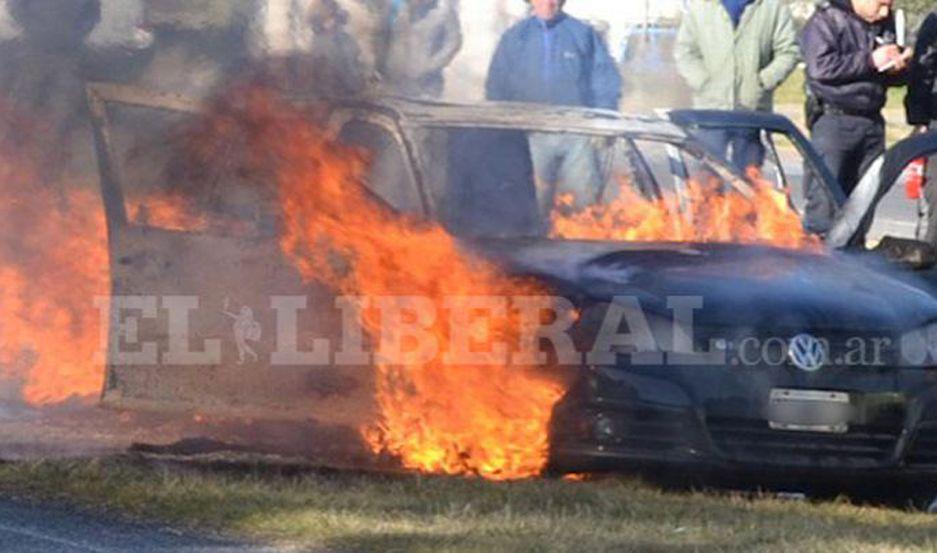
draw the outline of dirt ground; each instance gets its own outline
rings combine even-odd
[[[371,456],[353,429],[316,425],[312,420],[304,424],[261,422],[243,420],[208,420],[200,416],[164,414],[160,415],[119,412],[88,405],[71,405],[39,409],[0,403],[0,461],[25,461],[46,459],[97,458],[126,452],[130,450],[171,455],[195,456],[215,453],[219,451],[251,452],[274,457],[299,459],[319,465],[340,468],[371,468],[382,461]]]
[[[18,406],[0,404],[0,459],[11,460],[21,460],[105,455],[124,451],[135,441],[163,441],[178,436],[178,429],[149,425],[145,428],[137,425],[132,417],[88,406],[77,406],[59,407],[41,410]]]

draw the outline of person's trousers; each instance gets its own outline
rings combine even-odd
[[[885,150],[885,121],[880,115],[866,116],[824,113],[815,123],[811,131],[812,142],[815,148],[846,196],[850,195],[868,168]],[[806,220],[805,228],[821,232],[828,230],[833,221],[832,206],[828,203],[829,194],[819,188],[825,185],[809,172],[805,178]]]
[[[596,203],[602,184],[602,179],[596,152],[589,137],[572,135],[540,133],[531,133],[529,138],[531,154],[536,177],[537,198],[540,212],[546,222],[558,198],[566,195],[572,195],[572,208],[580,209]]]
[[[812,130],[812,140],[816,149],[848,197],[873,161],[885,152],[885,123],[881,116],[869,117],[850,115],[824,114],[817,121]]]
[[[928,158],[925,173],[925,186],[923,192],[928,214],[924,240],[930,244],[937,246],[937,153]],[[929,126],[929,131],[933,131],[937,130],[937,121],[933,121]]]
[[[760,138],[760,129],[733,129],[729,130],[707,129],[701,129],[694,133],[695,137],[716,156],[722,159],[728,159],[736,169],[744,175],[746,170],[750,167],[762,168],[765,157],[765,150]]]

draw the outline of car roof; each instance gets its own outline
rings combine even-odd
[[[610,110],[509,102],[483,102],[472,104],[464,104],[390,97],[372,99],[350,100],[340,100],[336,102],[344,107],[379,110],[394,116],[403,123],[419,126],[476,127],[534,130],[549,132],[571,132],[604,136],[627,135],[637,137],[645,136],[683,143],[687,138],[687,133],[679,126],[668,120],[650,116],[624,114]]]
[[[310,103],[325,102],[333,107],[377,111],[394,118],[404,125],[423,126],[482,127],[551,132],[571,132],[604,136],[628,135],[635,137],[651,137],[679,143],[685,142],[689,135],[678,125],[668,120],[652,116],[628,115],[611,110],[506,102],[485,102],[465,104],[386,96],[334,98],[291,96],[293,100]],[[189,112],[198,112],[200,101],[177,94],[157,92],[138,87],[108,83],[93,83],[88,86],[89,97],[93,104],[110,101],[131,105]]]

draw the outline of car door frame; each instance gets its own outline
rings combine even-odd
[[[832,247],[843,248],[861,245],[879,203],[899,181],[905,169],[912,161],[922,158],[929,158],[937,154],[937,130],[924,133],[917,134],[900,141],[875,160],[854,190],[836,222],[828,234],[827,243]]]
[[[108,234],[108,247],[112,276],[125,269],[130,260],[124,255],[125,242],[148,236],[152,238],[161,232],[138,227],[129,217],[126,202],[126,180],[115,145],[110,108],[117,106],[197,115],[204,107],[202,102],[177,94],[156,92],[138,87],[105,83],[91,83],[86,89],[91,115],[91,124],[98,164],[101,194]],[[102,405],[112,408],[162,412],[197,410],[224,416],[243,416],[257,419],[306,421],[316,416],[310,405],[285,406],[275,412],[252,405],[220,406],[213,403],[210,407],[198,405],[188,400],[170,401],[140,397],[132,390],[126,394],[116,389],[120,378],[114,370],[125,365],[114,364],[110,338],[105,363],[105,380],[101,395]],[[413,144],[407,138],[399,112],[366,103],[349,103],[332,108],[327,121],[327,132],[338,132],[346,121],[359,120],[377,125],[388,132],[404,156],[409,186],[415,186],[420,203],[418,216],[427,216],[430,212],[422,175],[415,159]],[[226,240],[230,237],[209,233],[168,231],[180,235],[194,234],[215,240]],[[111,296],[121,296],[122,289],[115,278],[111,285]],[[327,400],[312,402],[326,408],[339,400],[330,395]],[[266,236],[229,238],[250,241],[268,240]],[[336,385],[345,385],[342,374],[335,376]],[[231,363],[224,361],[218,367],[226,370]],[[187,383],[172,375],[173,382]]]
[[[126,207],[123,184],[123,172],[117,158],[111,133],[111,120],[108,110],[108,104],[117,104],[125,106],[195,114],[199,112],[200,106],[198,102],[179,94],[153,92],[148,90],[130,86],[110,83],[89,83],[86,88],[93,137],[109,240],[109,244],[113,245],[115,234],[129,225],[129,219]]]
[[[343,127],[349,123],[356,120],[375,125],[388,132],[399,148],[404,157],[409,182],[415,189],[420,202],[420,215],[424,217],[430,217],[434,212],[429,193],[425,185],[425,180],[422,169],[417,159],[416,150],[407,127],[400,120],[399,116],[390,110],[383,111],[374,108],[374,106],[361,104],[350,104],[334,108],[328,119],[329,131],[337,137]]]

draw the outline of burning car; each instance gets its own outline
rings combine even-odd
[[[317,131],[300,125],[298,115],[280,116],[269,98],[246,96],[200,127],[224,138],[186,142],[186,149],[225,158],[257,156],[276,167],[216,174],[196,163],[197,192],[176,205],[152,191],[167,174],[132,167],[139,145],[122,147],[133,130],[159,113],[184,122],[201,108],[182,98],[101,84],[90,90],[108,231],[112,285],[110,342],[102,404],[113,408],[195,412],[251,418],[324,421],[356,428],[372,451],[393,455],[407,469],[509,479],[546,471],[579,472],[651,462],[715,467],[925,475],[937,473],[936,301],[921,281],[877,255],[848,249],[862,242],[878,201],[910,161],[937,150],[937,136],[924,134],[892,149],[850,199],[824,179],[833,219],[824,240],[806,231],[782,164],[744,178],[696,142],[683,124],[591,110],[505,104],[453,105],[387,99],[339,101],[317,110]],[[500,311],[478,297],[556,297],[569,306],[566,318],[557,306],[550,335],[510,328],[516,317],[504,314],[486,330],[470,316],[448,326],[416,314],[398,319],[387,342],[403,350],[400,328],[420,324],[442,344],[451,346],[462,328],[472,336],[471,367],[455,367],[418,349],[393,360],[363,353],[364,338],[349,323],[357,318],[373,341],[382,324],[362,301],[422,296],[448,302],[448,310]],[[560,193],[548,218],[538,209],[537,172],[529,150],[531,134],[561,135],[590,143],[601,177],[586,205]],[[490,341],[532,334],[537,346],[523,368]],[[241,108],[250,114],[247,139],[232,134]],[[792,145],[822,178],[824,167],[796,142]],[[786,129],[778,119],[758,122],[768,133]],[[345,345],[351,332],[354,347],[328,351],[328,338]],[[275,193],[255,185],[264,179],[279,183]],[[328,255],[314,250],[322,240],[331,243]],[[911,242],[899,242],[905,250],[925,251]],[[233,334],[237,352],[222,343]],[[183,182],[190,174],[168,172]]]

